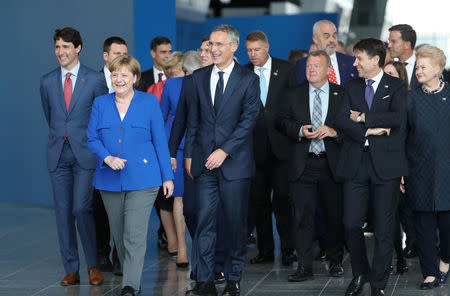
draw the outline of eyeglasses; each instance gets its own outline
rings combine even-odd
[[[213,42],[209,41],[207,44],[209,48],[212,48],[214,46],[218,48],[222,48],[225,44],[220,42]],[[231,42],[228,43],[231,44]],[[228,44],[227,42],[226,44]]]

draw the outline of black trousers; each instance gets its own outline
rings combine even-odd
[[[344,240],[344,230],[342,218],[343,214],[343,209],[342,184],[334,182],[326,157],[322,158],[308,157],[305,169],[299,180],[290,183],[290,195],[292,199],[294,207],[293,228],[293,236],[298,257],[299,266],[303,267],[307,270],[312,271],[313,259],[313,243],[315,236],[315,214],[318,202],[323,210],[325,224],[328,231],[328,235],[326,244],[327,258],[332,263],[342,263]]]
[[[255,175],[252,177],[249,210],[249,216],[253,217],[256,228],[258,253],[261,255],[274,255],[274,245],[272,223],[272,211],[275,214],[277,230],[280,237],[281,249],[283,253],[292,252],[291,233],[291,218],[292,214],[289,196],[287,174],[288,166],[286,161],[281,161],[276,159],[268,147],[268,156],[264,164],[260,165],[256,165]]]
[[[361,163],[354,178],[344,183],[344,223],[346,240],[350,255],[353,276],[366,275],[370,275],[370,280],[372,288],[384,289],[389,277],[393,251],[393,230],[397,208],[398,194],[400,178],[396,178],[391,180],[381,180],[376,174],[374,170],[369,152],[364,152]],[[373,219],[375,242],[374,255],[371,269],[368,261],[364,235],[362,227],[366,219],[370,201],[372,203],[371,208],[373,215]]]
[[[406,235],[406,245],[409,247],[416,247],[417,238],[414,222],[415,217],[410,198],[408,198],[407,193],[400,193],[401,197],[400,196],[399,209],[399,216],[401,224]]]
[[[97,258],[105,257],[103,258],[109,258],[111,251],[110,242],[111,236],[108,218],[101,196],[100,191],[94,189],[93,194],[93,211],[95,223],[96,230],[97,250]],[[114,245],[112,256],[113,262],[119,262],[117,251]]]
[[[417,237],[417,243],[419,254],[420,263],[422,271],[423,277],[432,276],[436,277],[439,276],[439,259],[446,263],[450,263],[450,211],[430,212],[419,212],[415,212],[415,226]],[[439,238],[438,236],[437,229],[439,232]]]

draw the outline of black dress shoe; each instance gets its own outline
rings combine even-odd
[[[418,256],[418,252],[416,247],[414,246],[408,246],[403,250],[404,257],[408,259],[413,258]]]
[[[98,256],[97,262],[98,261],[97,267],[99,268],[101,272],[112,272],[113,270],[113,266],[109,258],[105,256]]]
[[[399,259],[397,262],[397,270],[396,268],[397,274],[403,274],[407,272],[408,271],[408,267],[407,263],[405,259]]]
[[[288,253],[282,254],[282,264],[286,266],[287,266],[297,261],[297,256],[291,252],[292,253]]]
[[[248,233],[247,240],[247,245],[252,244],[256,244],[256,238],[251,232],[249,235]]]
[[[240,296],[240,284],[238,283],[240,282],[228,280],[227,283],[222,295],[223,296]]]
[[[186,296],[217,296],[217,291],[215,286],[214,283],[210,282],[197,282],[193,289],[189,290],[186,292]]]
[[[326,258],[326,253],[325,249],[320,249],[320,250],[319,254],[315,257],[315,260],[318,261],[325,260]]]
[[[314,276],[311,270],[306,270],[302,267],[299,267],[295,273],[288,276],[288,281],[291,282],[300,282],[308,280],[313,280],[314,278]]]
[[[119,295],[124,296],[135,296],[136,294],[134,288],[133,288],[129,286],[125,286],[123,289],[122,287],[121,294]]]
[[[329,275],[332,277],[342,277],[344,273],[344,271],[343,267],[341,263],[331,263],[329,271]]]
[[[214,278],[215,276],[214,283],[217,284],[221,284],[225,283],[225,276],[223,272],[215,272]]]
[[[361,292],[365,283],[368,282],[368,278],[364,275],[359,275],[361,276],[354,277],[351,282],[347,288],[346,293],[345,291],[345,296],[353,296],[360,295]]]
[[[436,277],[434,281],[430,282],[424,282],[420,285],[420,289],[423,290],[429,290],[434,288],[438,286],[439,286],[440,282],[440,278]]]
[[[257,264],[269,262],[273,262],[274,260],[274,256],[272,255],[261,255],[259,254],[253,258],[250,259],[250,264]]]
[[[371,296],[383,296],[385,295],[383,290],[382,289],[372,288],[371,291]]]
[[[445,272],[440,271],[439,273],[440,283],[443,284],[446,282],[449,276],[449,271]]]

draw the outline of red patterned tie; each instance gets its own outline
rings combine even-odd
[[[162,80],[163,73],[158,73],[158,82],[161,82]]]
[[[64,95],[64,99],[67,112],[69,110],[72,94],[72,80],[70,79],[71,75],[70,71],[66,74],[66,78],[64,82],[64,89],[63,91]]]
[[[336,74],[334,69],[332,65],[331,66],[331,71],[328,77],[328,81],[331,83],[338,84]]]

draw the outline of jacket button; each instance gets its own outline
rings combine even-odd
[[[122,143],[122,139],[118,139],[118,142],[121,143]]]
[[[118,152],[118,156],[121,156],[123,154],[120,152]]]

